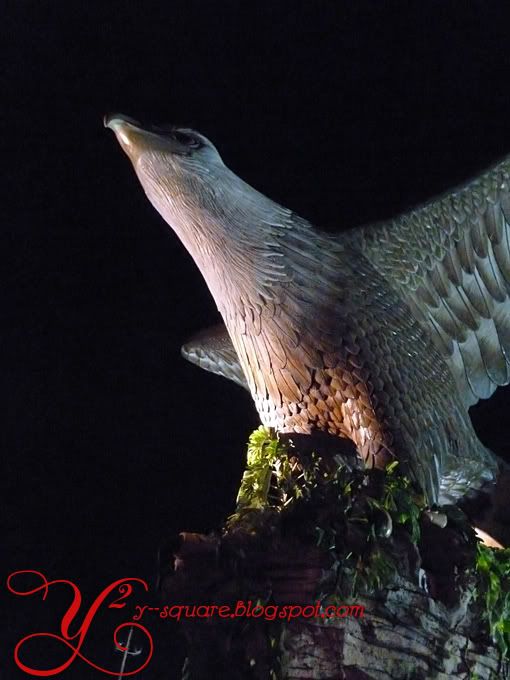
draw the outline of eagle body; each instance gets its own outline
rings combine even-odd
[[[267,297],[248,298],[230,315],[224,313],[224,320],[262,423],[283,432],[311,433],[317,429],[352,440],[368,466],[382,467],[396,458],[436,502],[443,480],[442,502],[455,495],[455,487],[464,488],[469,484],[466,477],[490,479],[494,469],[492,457],[476,436],[448,365],[429,333],[412,312],[410,304],[391,286],[355,244],[343,243],[338,238],[312,234],[305,222],[291,215],[289,232],[280,235],[282,256],[279,261],[292,263],[279,282],[271,287]]]
[[[504,161],[473,182],[390,222],[355,229],[337,236],[326,235],[301,218],[254,190],[226,167],[210,141],[192,130],[178,129],[162,134],[119,115],[107,121],[130,158],[150,201],[179,236],[198,265],[215,300],[225,325],[200,335],[182,348],[185,356],[203,367],[226,376],[249,388],[262,423],[281,431],[310,434],[318,430],[351,439],[367,465],[382,467],[395,458],[423,489],[430,503],[452,501],[496,478],[497,460],[476,437],[468,413],[469,406],[510,381],[510,227],[505,215],[510,215],[509,177],[510,161]]]

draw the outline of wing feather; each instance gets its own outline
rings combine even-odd
[[[398,288],[421,322],[426,326],[443,356],[447,359],[466,406],[491,395],[498,385],[508,384],[510,376],[510,158],[507,158],[471,182],[392,221],[355,230],[350,233],[364,254],[393,287]]]
[[[246,379],[240,365],[237,354],[231,341],[226,328],[222,323],[199,333],[191,338],[181,349],[182,356],[191,362],[206,370],[231,380],[248,390]]]

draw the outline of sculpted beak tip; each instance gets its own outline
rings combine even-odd
[[[111,129],[115,134],[122,148],[134,162],[144,150],[148,150],[161,149],[169,153],[182,154],[189,152],[186,146],[166,134],[163,128],[157,128],[153,126],[144,126],[138,121],[128,116],[118,113],[109,113],[104,116],[103,121],[104,127]]]
[[[139,141],[142,131],[139,123],[130,117],[117,113],[105,114],[103,121],[104,127],[111,129],[115,134],[121,146],[130,157],[135,150],[134,147],[139,145]],[[138,144],[134,143],[138,140]]]
[[[103,118],[104,127],[109,128],[113,130],[120,125],[126,124],[126,123],[136,127],[140,127],[140,123],[135,119],[120,113],[107,113]]]

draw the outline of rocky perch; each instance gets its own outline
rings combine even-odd
[[[510,678],[510,550],[494,550],[480,545],[464,513],[452,505],[428,510],[420,493],[399,471],[396,462],[383,470],[362,470],[351,450],[338,450],[338,439],[332,444],[313,440],[314,452],[310,452],[310,438],[280,438],[261,427],[250,437],[247,466],[238,496],[236,511],[221,530],[207,535],[181,533],[175,540],[161,578],[161,590],[166,602],[227,607],[234,615],[182,618],[181,624],[188,646],[183,678],[194,680],[221,678],[238,679],[409,679],[488,679]]]

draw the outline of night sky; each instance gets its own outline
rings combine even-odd
[[[510,57],[507,3],[467,2],[243,2],[6,2],[2,11],[1,154],[2,170],[2,321],[2,552],[8,558],[4,576],[18,569],[38,569],[49,577],[74,580],[89,599],[118,577],[135,576],[155,582],[158,545],[179,530],[204,531],[217,527],[232,510],[244,462],[245,442],[258,421],[249,396],[240,388],[193,366],[180,358],[180,346],[195,332],[220,320],[213,301],[188,253],[146,199],[129,161],[102,122],[104,113],[118,111],[146,121],[187,125],[207,134],[232,169],[259,190],[329,231],[387,218],[472,176],[510,151]],[[7,593],[2,623],[9,622],[0,642],[0,678],[28,678],[13,665],[12,648],[20,638],[54,621],[40,597],[22,598]],[[508,388],[472,411],[477,430],[485,443],[508,460]],[[162,626],[154,630],[156,649],[153,661],[139,678],[170,680],[181,663],[182,644]],[[79,679],[106,677],[79,660],[62,677]],[[111,629],[96,644],[112,651]]]

